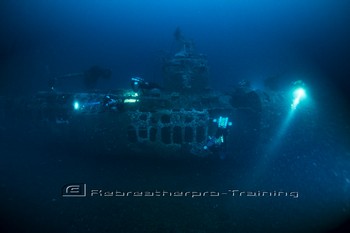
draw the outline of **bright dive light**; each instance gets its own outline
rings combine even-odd
[[[298,105],[300,102],[300,100],[304,99],[306,97],[306,93],[304,89],[303,88],[299,88],[297,89],[293,92],[294,100],[293,98],[293,103],[291,105],[292,110],[295,110]]]
[[[305,97],[306,95],[305,90],[302,88],[298,88],[298,89],[294,91],[294,95],[298,98],[300,99]]]
[[[74,110],[79,110],[80,107],[79,102],[75,101],[73,107],[74,105]]]
[[[136,99],[126,99],[125,98],[124,103],[134,103],[139,101]]]

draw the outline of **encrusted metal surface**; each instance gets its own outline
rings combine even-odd
[[[194,109],[190,110],[181,109],[179,110],[163,110],[156,112],[147,112],[133,111],[128,113],[130,117],[131,123],[128,127],[128,137],[130,142],[160,142],[166,144],[198,143],[202,142],[207,138],[208,130],[209,114],[207,110],[198,111]]]

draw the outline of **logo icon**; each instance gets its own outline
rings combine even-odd
[[[77,184],[68,184],[64,186],[63,185],[62,192],[62,197],[86,197],[86,184],[84,183],[79,183]]]

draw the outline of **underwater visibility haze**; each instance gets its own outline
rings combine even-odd
[[[177,0],[151,1],[133,0],[20,1],[2,0],[0,6],[0,232],[290,232],[350,232],[350,97],[350,2],[339,0],[278,1],[268,0],[216,0]]]

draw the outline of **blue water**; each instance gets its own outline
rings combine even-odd
[[[210,86],[214,89],[227,91],[241,79],[251,80],[254,87],[261,88],[265,77],[278,76],[287,83],[291,80],[303,79],[310,88],[316,113],[312,119],[290,126],[279,146],[269,153],[258,152],[239,156],[232,161],[169,161],[149,159],[128,160],[97,154],[86,154],[77,148],[72,149],[40,142],[28,144],[26,137],[30,132],[21,131],[0,136],[0,222],[4,232],[71,232],[327,232],[337,228],[350,217],[350,158],[349,121],[350,33],[350,2],[341,0],[277,1],[258,0],[242,1],[183,1],[143,1],[137,0],[103,1],[12,1],[2,0],[0,4],[0,94],[9,96],[30,95],[48,88],[47,82],[50,78],[85,71],[95,64],[112,70],[112,79],[97,84],[100,89],[121,88],[129,87],[130,76],[138,75],[155,82],[162,82],[161,64],[162,58],[175,50],[173,34],[178,26],[187,38],[193,39],[199,52],[207,55],[210,67]],[[65,183],[85,182],[92,187],[138,191],[146,190],[193,191],[225,191],[233,188],[247,191],[264,190],[298,191],[299,198],[253,198],[249,197],[167,198],[61,198],[61,188]],[[313,132],[303,130],[303,125],[314,124]]]

